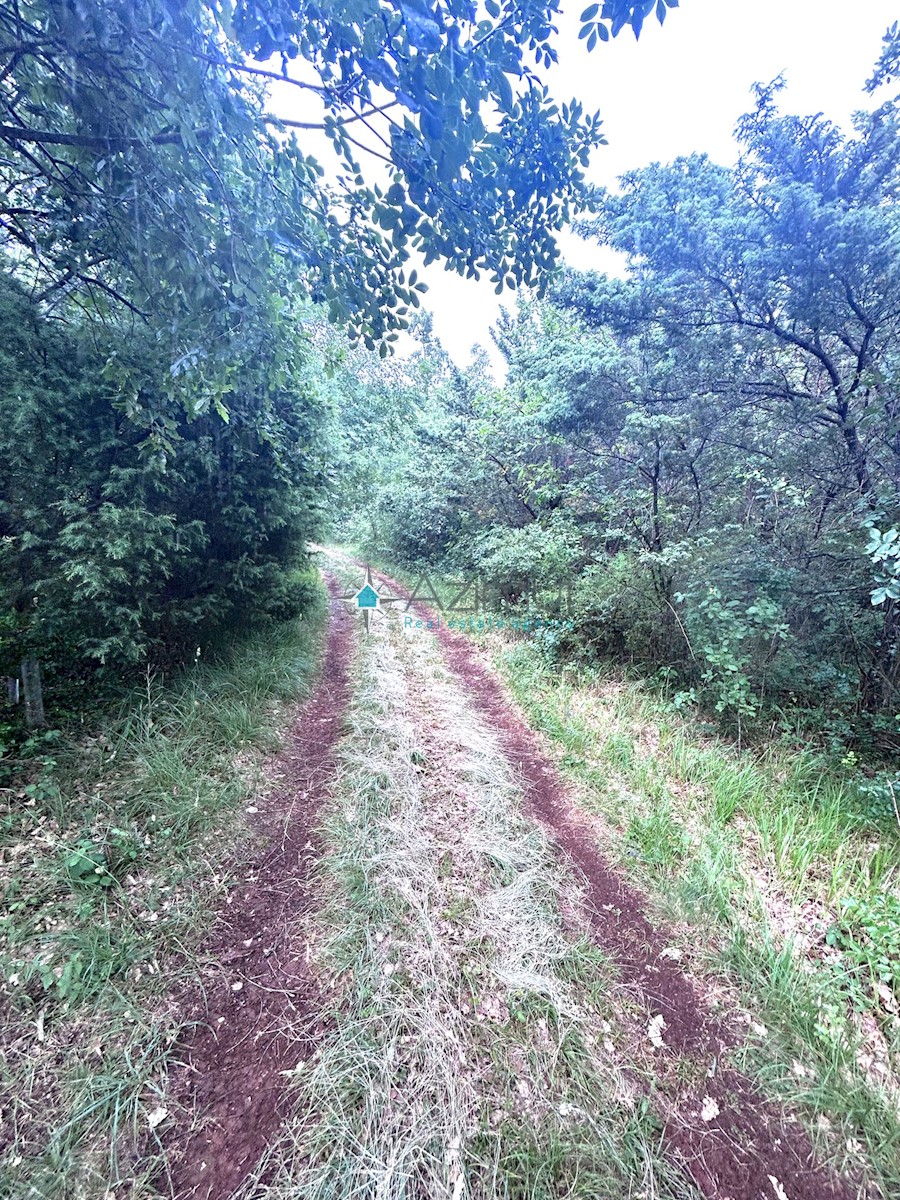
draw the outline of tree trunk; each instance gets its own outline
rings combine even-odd
[[[43,703],[40,671],[38,661],[33,658],[26,658],[21,665],[21,677],[23,685],[25,709],[25,720],[28,728],[46,728],[46,722]]]

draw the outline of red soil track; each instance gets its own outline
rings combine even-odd
[[[256,860],[243,868],[246,881],[232,892],[229,903],[212,930],[207,954],[215,966],[183,1009],[197,1023],[180,1048],[180,1058],[188,1067],[182,1079],[173,1079],[173,1092],[187,1109],[197,1108],[202,1123],[197,1131],[170,1144],[172,1191],[181,1200],[227,1200],[256,1164],[285,1116],[284,1073],[309,1056],[319,1039],[320,1006],[315,982],[306,963],[303,943],[291,926],[316,902],[312,887],[316,850],[313,841],[319,807],[333,776],[334,750],[349,697],[350,616],[336,598],[337,585],[329,578],[330,622],[319,683],[300,711],[280,761],[283,783],[265,804],[255,831],[265,835],[267,846]]]
[[[809,1139],[799,1124],[761,1094],[752,1082],[738,1072],[717,1067],[735,1040],[703,1005],[692,982],[671,959],[660,956],[670,939],[646,918],[647,898],[630,886],[602,855],[590,830],[574,812],[562,778],[526,723],[516,714],[501,684],[480,660],[471,640],[452,630],[427,606],[416,601],[411,607],[421,617],[432,622],[450,668],[458,676],[521,777],[527,808],[551,833],[562,852],[575,864],[586,882],[591,922],[597,946],[615,963],[623,980],[643,999],[649,1015],[661,1015],[665,1022],[664,1039],[669,1052],[697,1059],[714,1069],[700,1096],[679,1090],[671,1107],[678,1113],[667,1120],[664,1142],[674,1150],[700,1192],[711,1200],[777,1200],[773,1176],[792,1200],[854,1200],[859,1191],[814,1161]],[[706,1123],[699,1117],[703,1095],[716,1099],[721,1115]],[[378,575],[399,596],[410,599],[410,592],[390,577]]]

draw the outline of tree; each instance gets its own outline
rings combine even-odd
[[[583,202],[583,166],[601,136],[597,118],[552,102],[538,72],[553,65],[556,0],[489,3],[481,13],[467,0],[347,0],[327,5],[289,0],[92,0],[0,0],[0,239],[5,256],[0,298],[12,323],[2,343],[5,485],[0,511],[5,598],[0,625],[15,632],[9,670],[23,646],[41,655],[53,671],[83,672],[87,663],[173,662],[248,616],[296,612],[305,540],[315,532],[328,475],[327,398],[314,344],[317,305],[366,347],[386,352],[419,303],[424,286],[407,266],[413,250],[470,274],[489,271],[500,289],[523,281],[542,287],[557,258],[553,234]],[[654,5],[609,0],[585,13],[594,27],[638,30]],[[332,183],[303,147],[310,128],[330,136],[343,167]],[[310,115],[273,111],[285,90],[312,101]]]
[[[600,137],[599,122],[575,104],[557,108],[538,79],[536,67],[552,65],[555,0],[490,6],[480,18],[468,0],[390,4],[361,0],[326,6],[290,2],[205,4],[197,0],[105,0],[74,6],[59,0],[4,0],[0,7],[3,53],[0,138],[4,143],[2,228],[43,298],[74,295],[92,317],[122,305],[137,322],[156,314],[175,332],[172,370],[179,378],[211,359],[272,277],[271,257],[370,345],[402,326],[422,287],[402,270],[411,245],[473,275],[488,269],[498,285],[540,281],[558,257],[552,235],[580,204],[583,166]],[[321,182],[321,167],[303,152],[296,135],[319,127],[331,137],[346,169],[334,187]],[[264,87],[276,83],[317,101],[321,119],[301,122],[266,111]],[[626,22],[638,29],[648,6],[609,1],[603,9],[616,30]],[[366,183],[357,159],[363,154],[382,169],[380,182]]]
[[[884,84],[890,83],[900,75],[900,23],[894,22],[884,35],[883,42],[883,49],[871,78],[867,81],[866,90],[871,93],[875,91]]]
[[[431,509],[441,512],[452,496],[459,511],[442,553],[453,566],[501,562],[511,573],[525,562],[524,541],[542,545],[547,561],[563,545],[578,599],[572,650],[610,653],[674,672],[685,688],[734,721],[745,723],[770,705],[799,703],[842,737],[852,728],[893,747],[900,662],[897,631],[896,530],[900,524],[900,450],[896,383],[900,341],[900,275],[896,266],[898,153],[896,101],[857,117],[855,133],[846,137],[821,117],[782,116],[775,107],[776,88],[760,88],[755,109],[740,124],[745,153],[736,170],[719,167],[700,155],[630,173],[619,191],[596,196],[598,217],[583,228],[629,256],[625,281],[572,271],[559,278],[549,302],[525,299],[497,336],[511,367],[502,390],[471,377],[436,392],[432,427],[464,412],[461,430],[443,442],[443,469],[435,478]],[[414,478],[415,459],[402,470]]]
[[[175,460],[162,465],[141,451],[141,436],[118,402],[117,379],[104,379],[104,363],[112,352],[122,359],[122,370],[145,371],[157,350],[149,338],[97,345],[41,317],[21,287],[6,280],[0,282],[3,337],[0,341],[0,579],[0,609],[6,634],[0,670],[14,675],[25,652],[41,656],[50,688],[64,682],[85,688],[99,664],[117,675],[142,663],[169,668],[228,631],[298,615],[310,597],[303,571],[307,539],[315,534],[324,484],[324,420],[308,347],[283,339],[276,324],[245,346],[233,374],[228,425],[214,413],[179,420],[175,430],[180,446]]]
[[[900,492],[900,409],[894,381],[900,337],[900,270],[894,250],[900,230],[896,201],[900,184],[900,142],[896,101],[855,118],[855,137],[847,138],[825,118],[781,116],[774,105],[781,82],[757,90],[757,106],[738,126],[745,153],[734,175],[696,158],[631,174],[620,197],[604,196],[599,232],[630,256],[645,280],[662,283],[654,313],[670,330],[677,323],[701,333],[732,329],[754,365],[743,388],[751,388],[758,405],[775,406],[777,427],[793,426],[798,447],[795,470],[805,465],[804,483],[816,484],[808,500],[817,515],[813,528],[820,532],[841,521],[851,537],[866,521],[895,523]],[[898,682],[897,617],[892,599],[886,605],[874,656],[861,666],[866,704],[876,707],[892,703]],[[800,446],[814,444],[814,460]]]

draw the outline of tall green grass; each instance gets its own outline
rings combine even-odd
[[[900,1000],[900,839],[892,818],[865,809],[854,774],[811,749],[777,744],[742,752],[721,741],[645,687],[597,669],[563,670],[547,662],[534,644],[490,641],[494,660],[532,725],[557,744],[560,764],[582,806],[604,819],[606,850],[650,897],[661,916],[685,931],[685,961],[724,978],[763,1032],[748,1024],[741,1058],[772,1094],[799,1107],[822,1151],[874,1181],[886,1196],[900,1194],[900,1022],[896,1003]]]
[[[1,791],[0,854],[4,863],[0,971],[7,1009],[0,1058],[0,1088],[5,1092],[3,1133],[8,1141],[0,1168],[0,1194],[12,1197],[105,1197],[108,1191],[134,1198],[157,1194],[149,1182],[159,1168],[159,1133],[165,1126],[167,1067],[180,1024],[170,996],[195,974],[193,963],[221,901],[251,849],[244,808],[267,787],[264,753],[275,749],[291,703],[308,692],[318,654],[325,609],[322,596],[305,620],[271,628],[234,648],[217,663],[197,663],[165,687],[150,679],[116,711],[100,715],[91,734],[76,743],[50,737],[20,785]]]

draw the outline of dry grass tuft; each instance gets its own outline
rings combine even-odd
[[[434,640],[391,621],[376,621],[358,662],[358,681],[327,833],[332,849],[323,871],[329,941],[320,968],[341,981],[333,1034],[296,1081],[297,1116],[256,1176],[270,1183],[248,1185],[247,1196],[383,1200],[594,1197],[599,1195],[690,1196],[692,1191],[657,1154],[655,1119],[620,1066],[610,972],[598,953],[565,930],[560,910],[577,908],[577,886],[558,863],[543,833],[520,812],[521,794],[509,765],[443,666]]]

